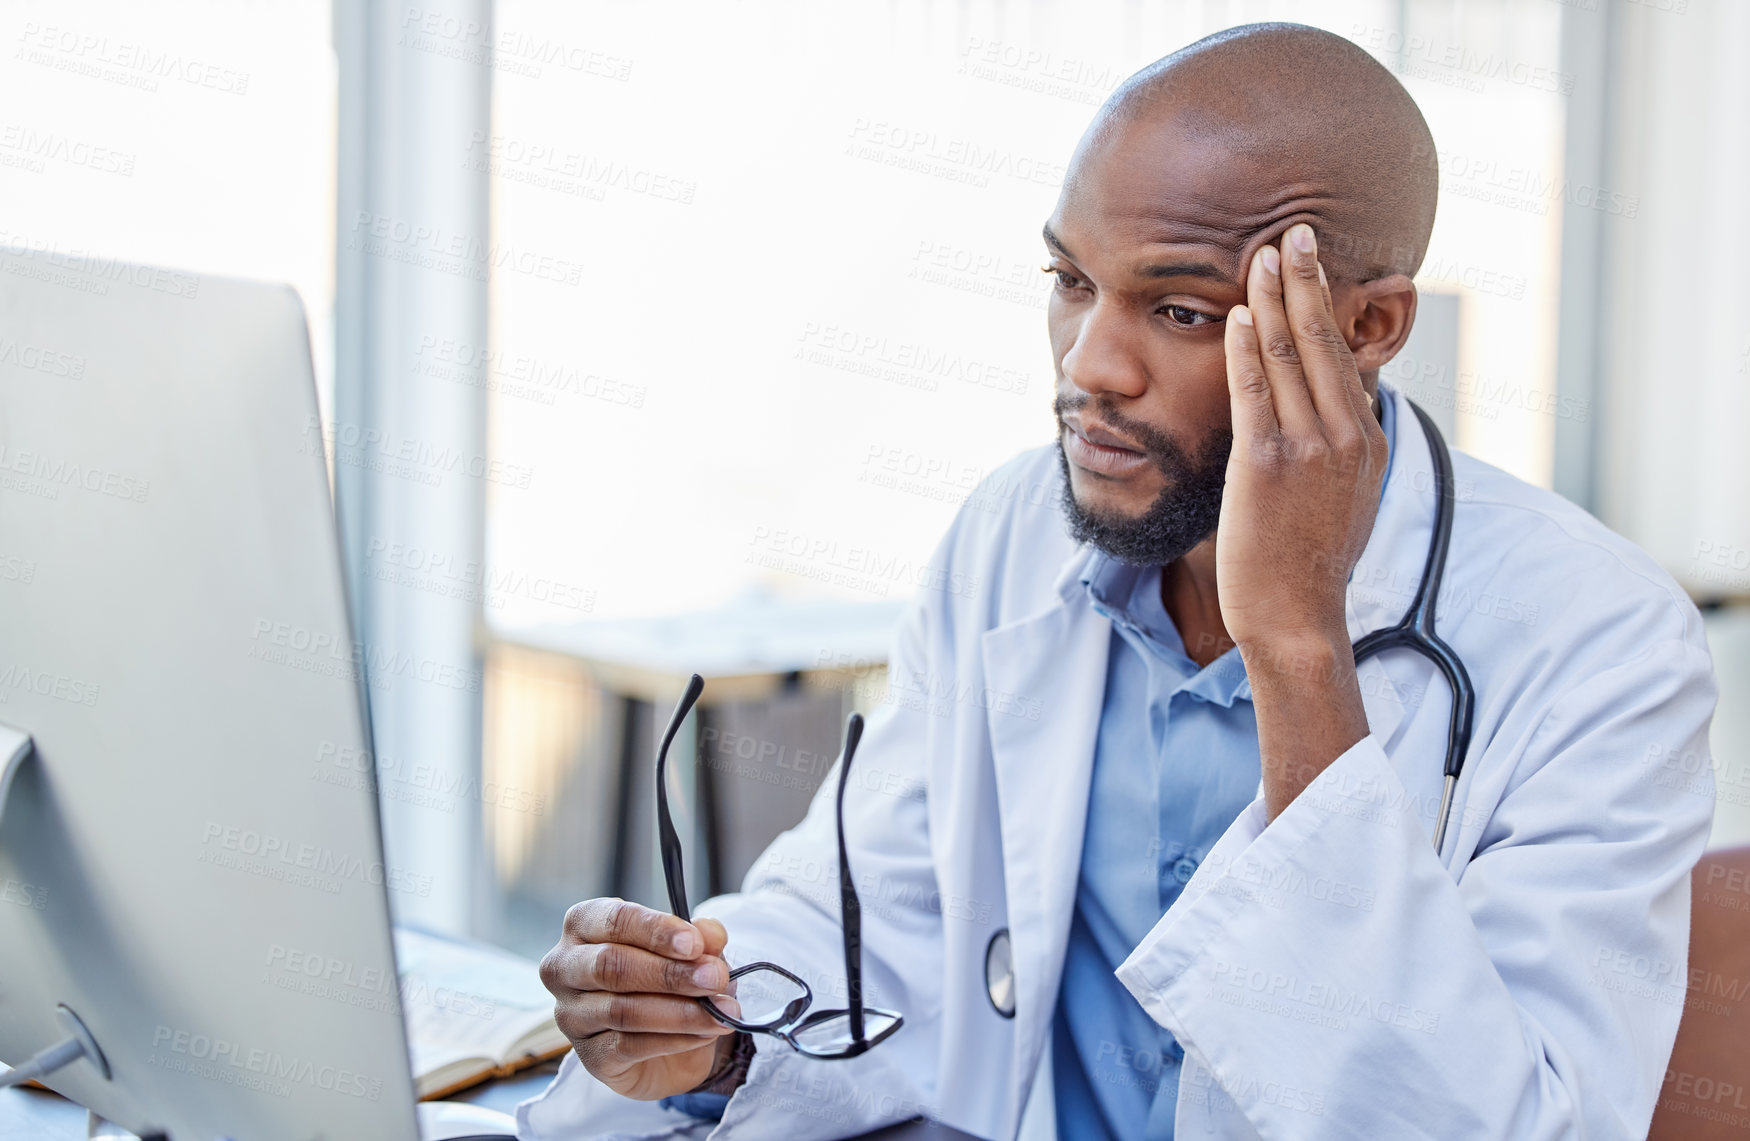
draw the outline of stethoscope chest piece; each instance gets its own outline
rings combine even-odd
[[[996,931],[988,942],[985,958],[985,975],[988,996],[995,1011],[1002,1017],[1013,1019],[1016,1011],[1015,983],[1012,959],[1012,949],[1009,929],[1005,927]]]

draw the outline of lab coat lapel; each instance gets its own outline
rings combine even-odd
[[[1388,385],[1380,385],[1381,398],[1396,401],[1391,468],[1373,530],[1351,577],[1346,597],[1346,620],[1351,641],[1400,622],[1410,607],[1423,572],[1434,519],[1434,465],[1428,442],[1408,401]],[[1434,675],[1423,658],[1408,652],[1392,652],[1370,658],[1356,669],[1371,734],[1388,750],[1410,702],[1419,701]]]
[[[1053,1013],[1077,886],[1093,760],[1106,679],[1111,623],[1077,598],[1086,549],[1073,556],[1060,575],[1054,604],[1036,615],[987,631],[981,639],[985,675],[992,691],[1039,700],[1044,714],[1037,721],[999,714],[993,701],[987,715],[1000,813],[1007,903],[1016,987],[1016,1035],[1010,1104],[1017,1115]]]

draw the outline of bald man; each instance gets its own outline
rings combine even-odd
[[[921,590],[893,652],[893,701],[860,747],[847,795],[830,779],[805,822],[775,842],[739,894],[706,902],[694,922],[614,899],[576,905],[542,971],[575,1049],[549,1093],[521,1109],[523,1134],[839,1138],[921,1113],[981,1137],[1146,1138],[1611,1138],[1644,1136],[1683,1003],[1687,879],[1712,817],[1704,750],[1715,694],[1698,614],[1653,562],[1570,505],[1462,455],[1453,457],[1451,542],[1435,631],[1471,670],[1475,727],[1449,813],[1442,776],[1453,723],[1446,683],[1429,659],[1400,651],[1357,664],[1353,641],[1401,621],[1418,595],[1438,517],[1442,444],[1377,373],[1404,346],[1417,310],[1413,282],[1434,222],[1437,177],[1428,127],[1396,79],[1352,43],[1303,26],[1240,27],[1196,43],[1133,76],[1100,111],[1078,148],[1045,230],[1059,439],[996,472],[977,497],[1003,511],[963,511],[937,553],[932,582],[979,582],[988,590]],[[813,986],[812,1024],[771,1007],[759,1031],[729,964],[774,961]],[[809,1057],[860,999],[900,1016],[830,1061]],[[847,963],[841,921],[861,914],[861,959]],[[838,889],[841,850],[862,899],[855,914]]]

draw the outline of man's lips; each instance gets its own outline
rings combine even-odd
[[[1075,418],[1069,418],[1065,420],[1066,426],[1089,443],[1106,448],[1141,453],[1144,449],[1097,425],[1084,423]]]
[[[1066,418],[1064,422],[1064,449],[1071,463],[1091,473],[1111,477],[1126,476],[1148,464],[1148,457],[1144,451],[1120,437],[1100,427]]]

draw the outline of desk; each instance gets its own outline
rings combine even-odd
[[[55,1094],[24,1088],[0,1089],[0,1141],[82,1141],[86,1136],[87,1114],[83,1108]],[[456,1095],[449,1100],[468,1102],[512,1114],[518,1103],[539,1093],[550,1081],[558,1066],[556,1060],[509,1078],[487,1083]]]
[[[86,1135],[86,1111],[57,1095],[29,1089],[13,1088],[0,1091],[0,1141],[83,1141]],[[549,1082],[558,1065],[556,1061],[507,1079],[491,1082],[457,1095],[452,1100],[469,1102],[512,1114],[517,1103],[537,1094]],[[970,1136],[935,1122],[914,1122],[887,1128],[867,1135],[858,1141],[978,1141]]]

